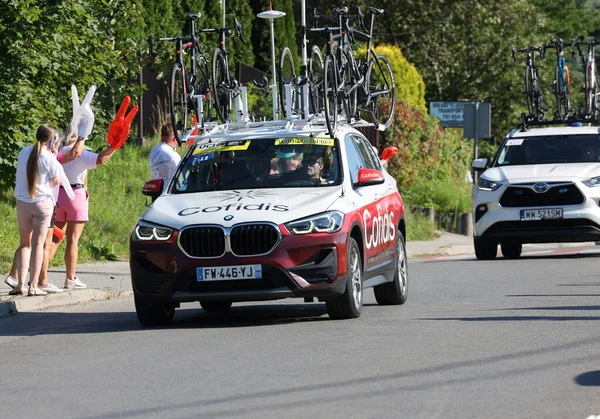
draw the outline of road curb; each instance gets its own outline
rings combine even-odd
[[[61,293],[51,294],[44,296],[35,296],[31,297],[25,296],[6,296],[0,297],[0,317],[10,316],[18,313],[38,311],[53,307],[66,306],[92,301],[104,300],[131,295],[132,291],[109,292],[96,289],[87,289],[83,290],[71,291]]]

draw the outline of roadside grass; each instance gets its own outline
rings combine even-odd
[[[407,236],[406,241],[423,241],[432,240],[438,237],[438,233],[436,232],[435,228],[425,216],[421,214],[406,210],[406,224]]]

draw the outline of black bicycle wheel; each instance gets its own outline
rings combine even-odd
[[[297,97],[296,93],[297,85],[297,77],[294,62],[291,51],[288,47],[285,47],[282,52],[280,60],[279,73],[279,79],[278,83],[281,112],[284,118],[289,117],[295,113],[297,113],[297,105],[296,107]],[[288,99],[285,85],[291,85],[291,94],[290,99],[291,109],[291,115],[288,115],[286,104]]]
[[[171,120],[175,136],[179,144],[181,144],[181,139],[185,131],[191,129],[192,123],[189,113],[188,102],[188,86],[185,77],[185,71],[183,65],[180,63],[175,63],[172,69],[170,89],[170,108]]]
[[[323,87],[324,111],[326,124],[329,134],[333,139],[335,136],[335,132],[337,124],[337,117],[338,111],[337,106],[338,102],[337,98],[338,92],[337,71],[335,59],[332,54],[327,54],[324,62]]]
[[[310,98],[311,113],[316,114],[321,114],[324,108],[322,93],[323,89],[322,86],[323,82],[324,64],[323,56],[318,46],[313,45],[311,49],[311,53],[308,64],[309,68],[308,70]]]
[[[231,115],[232,99],[233,93],[231,89],[231,82],[225,54],[223,50],[217,48],[214,52],[212,66],[212,74],[213,96],[214,104],[217,115],[222,123],[228,123]]]
[[[201,114],[198,115],[198,122],[202,123],[212,121],[212,105],[211,82],[209,64],[203,55],[198,60],[198,70],[195,89],[196,95],[200,95],[202,98],[202,105]],[[198,107],[196,103],[195,108]]]
[[[567,84],[565,78],[559,68],[558,66],[556,70],[557,90],[557,106],[556,115],[557,119],[567,119],[569,113],[570,103],[569,97],[567,91]]]
[[[365,107],[369,113],[372,121],[378,130],[382,130],[388,127],[391,123],[394,115],[396,104],[396,86],[391,66],[386,56],[382,54],[375,54],[370,62],[366,81],[367,85],[366,89],[368,98],[368,102]]]
[[[542,89],[542,85],[537,68],[534,68],[532,73],[533,75],[533,80],[532,85],[533,91],[533,95],[535,114],[538,120],[542,121],[544,118],[544,114],[548,109],[544,106],[543,101],[544,94]]]
[[[525,91],[527,103],[528,113],[528,117],[536,117],[535,104],[535,100],[534,80],[533,69],[529,66],[525,74]]]
[[[358,100],[357,99],[357,90],[354,84],[358,78],[358,74],[355,73],[356,65],[352,50],[349,46],[346,46],[342,52],[343,66],[339,69],[342,79],[340,90],[341,92],[340,96],[347,123],[350,123],[354,117],[356,118]]]

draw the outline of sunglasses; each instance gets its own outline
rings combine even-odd
[[[323,162],[319,159],[306,159],[302,161],[304,164],[311,165],[311,166],[318,163],[319,164],[323,164]]]

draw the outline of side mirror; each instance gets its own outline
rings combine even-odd
[[[481,159],[477,159],[472,162],[472,169],[478,172],[481,172],[486,170],[488,161],[487,158],[479,158]]]
[[[142,189],[142,194],[151,197],[156,198],[162,194],[164,182],[163,179],[155,179],[149,181],[145,183]]]
[[[397,147],[391,146],[384,149],[380,156],[380,161],[383,163],[387,161],[388,160],[399,151]]]
[[[373,169],[363,168],[358,170],[358,181],[352,186],[357,187],[382,184],[386,181],[384,175],[381,171]]]

